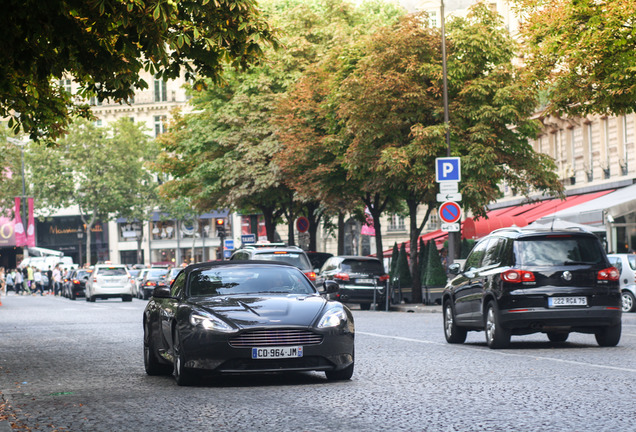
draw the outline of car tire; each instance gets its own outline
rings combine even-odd
[[[371,303],[360,303],[360,309],[363,310],[370,310],[371,306]]]
[[[628,312],[632,312],[636,310],[636,297],[630,291],[626,290],[625,290],[621,292],[622,300],[622,312],[626,313]]]
[[[325,371],[326,378],[331,381],[343,381],[350,380],[352,376],[354,371],[355,357],[355,353],[354,351],[352,362],[350,365],[341,370]]]
[[[453,310],[450,300],[444,304],[443,312],[444,328],[444,334],[447,342],[453,344],[461,344],[465,342],[467,335],[467,329],[456,326],[455,319]]]
[[[91,295],[88,299],[89,301],[94,303],[96,301],[96,297],[93,295]]]
[[[621,335],[622,327],[621,321],[619,324],[612,326],[608,327],[604,327],[599,330],[595,333],[595,337],[597,342],[599,346],[606,347],[610,347],[615,346],[619,343]]]
[[[170,375],[173,369],[168,365],[160,363],[157,357],[157,353],[152,339],[149,331],[144,331],[144,364],[146,373],[151,376],[166,375]]]
[[[122,296],[122,301],[125,302],[132,302],[133,298],[132,299],[132,295],[126,295]]]
[[[492,349],[498,349],[507,347],[509,345],[511,336],[510,332],[501,325],[499,313],[496,303],[492,301],[487,304],[485,319],[485,332],[487,345]]]
[[[566,332],[547,332],[547,336],[550,341],[555,343],[559,343],[564,342],[568,339],[570,333]]]
[[[184,354],[181,348],[181,339],[178,333],[175,329],[173,332],[173,375],[178,386],[188,386],[193,384],[194,380],[194,375],[192,371],[185,367],[185,362],[186,362]]]

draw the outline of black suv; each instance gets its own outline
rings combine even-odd
[[[369,310],[374,301],[378,305],[382,306],[385,302],[386,283],[389,278],[381,261],[375,258],[358,256],[335,256],[328,259],[321,269],[316,279],[318,287],[328,280],[336,281],[340,286],[337,293],[330,296],[343,303],[359,303],[361,310]]]
[[[599,240],[593,233],[577,230],[563,230],[555,231],[521,228],[508,228],[494,231],[477,243],[465,261],[463,271],[458,263],[449,266],[449,271],[457,276],[447,284],[442,297],[445,338],[450,343],[464,343],[468,331],[485,331],[487,344],[491,348],[502,348],[509,344],[511,335],[522,335],[540,332],[546,333],[551,342],[565,342],[570,332],[593,333],[599,346],[616,346],[621,336],[621,299],[618,270],[611,266]]]
[[[259,260],[284,262],[296,266],[315,284],[316,279],[316,274],[308,257],[302,249],[296,246],[288,246],[283,243],[265,243],[261,244],[258,243],[254,244],[248,244],[235,251],[231,256],[229,260]]]

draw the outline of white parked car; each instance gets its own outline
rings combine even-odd
[[[86,300],[93,302],[98,298],[102,299],[115,298],[119,297],[124,301],[132,301],[132,289],[129,274],[127,268],[123,265],[100,264],[94,266],[93,272],[86,284]]]
[[[622,298],[622,312],[632,312],[636,311],[636,254],[608,254],[608,258],[611,264],[620,271],[620,282]]]

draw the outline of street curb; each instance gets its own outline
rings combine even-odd
[[[443,308],[439,305],[410,304],[400,304],[398,305],[393,305],[389,308],[393,311],[411,313],[441,313]]]

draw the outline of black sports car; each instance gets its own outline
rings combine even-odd
[[[324,371],[329,380],[347,380],[352,377],[354,366],[354,322],[350,310],[339,302],[326,300],[322,295],[336,291],[339,285],[329,280],[323,286],[324,292],[318,292],[312,283],[298,268],[284,263],[256,261],[228,261],[190,265],[181,272],[170,287],[157,287],[143,314],[145,371],[150,375],[173,374],[178,385],[194,384],[198,373],[228,374],[297,371]]]

